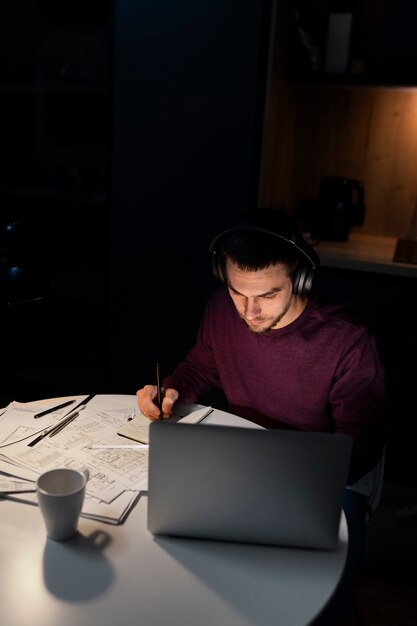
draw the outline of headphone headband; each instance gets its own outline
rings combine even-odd
[[[209,248],[212,260],[212,266],[213,274],[223,282],[227,282],[224,267],[224,261],[221,242],[230,234],[249,231],[262,233],[273,236],[294,247],[300,255],[300,262],[294,273],[293,280],[293,292],[297,295],[308,293],[311,289],[315,272],[321,263],[315,251],[303,238],[297,230],[296,226],[291,224],[291,217],[276,210],[269,213],[267,223],[272,222],[272,228],[265,227],[262,219],[265,215],[264,211],[258,210],[240,219],[234,226],[219,233],[211,242]],[[283,232],[288,229],[288,234]]]
[[[239,226],[222,231],[212,241],[209,248],[210,253],[216,254],[216,245],[219,240],[224,238],[226,235],[244,231],[259,232],[277,237],[289,244],[293,245],[300,253],[304,255],[311,265],[312,269],[316,270],[320,264],[319,258],[314,249],[297,234],[293,234],[289,237],[277,233],[271,230],[265,228],[254,226]]]

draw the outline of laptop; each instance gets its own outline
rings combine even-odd
[[[348,473],[352,444],[352,439],[347,435],[239,427],[207,424],[186,424],[157,421],[150,424],[148,503],[148,529],[152,534],[238,542],[331,550],[336,547],[338,541],[343,495]]]

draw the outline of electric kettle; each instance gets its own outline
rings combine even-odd
[[[361,181],[335,176],[322,178],[320,182],[319,193],[319,199],[317,207],[317,214],[312,229],[312,236],[316,239],[339,241],[347,241],[349,237],[350,227],[354,225],[358,225],[363,224],[365,215],[364,194],[364,189]]]

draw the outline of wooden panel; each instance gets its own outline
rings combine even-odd
[[[284,209],[288,208],[290,201],[290,186],[292,166],[292,149],[294,136],[293,127],[294,108],[293,91],[286,78],[285,50],[288,46],[289,30],[287,26],[290,20],[288,3],[277,2],[275,6],[272,28],[274,32],[273,43],[270,50],[268,88],[265,111],[262,158],[258,196],[258,206],[274,206]]]
[[[416,237],[417,175],[417,90],[407,89],[340,87],[293,87],[294,99],[294,129],[293,156],[281,141],[284,150],[276,160],[277,168],[284,159],[291,159],[292,164],[290,192],[287,196],[287,210],[295,214],[301,202],[317,200],[320,179],[325,176],[343,176],[364,181],[366,213],[364,226],[354,228],[362,233],[400,237]],[[264,187],[271,198],[285,197],[282,180],[279,175],[275,176],[273,164],[269,164],[269,180],[265,182]],[[287,122],[282,118],[276,120],[272,127],[276,137],[283,133]]]

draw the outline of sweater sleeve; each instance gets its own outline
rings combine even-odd
[[[197,335],[196,340],[194,344],[183,361],[177,365],[172,374],[166,377],[163,382],[165,388],[171,387],[177,389],[179,393],[179,401],[185,403],[194,403],[198,401],[199,397],[210,391],[220,388],[220,384],[211,341],[210,323],[212,303],[209,301],[206,307]]]
[[[332,408],[332,414],[336,424],[336,432],[351,435],[354,441],[349,479],[349,484],[356,482],[359,478],[372,469],[381,457],[385,440],[386,416],[385,378],[383,369],[379,359],[374,337],[364,329],[360,329],[352,342],[341,357],[337,369],[329,400]]]

